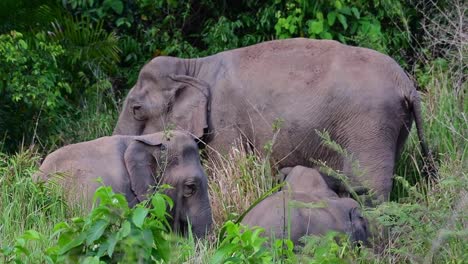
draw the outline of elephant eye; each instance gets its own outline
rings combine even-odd
[[[184,186],[184,197],[186,197],[186,198],[191,196],[196,192],[196,188],[195,184],[187,184],[185,185]]]
[[[137,121],[142,121],[147,119],[147,117],[144,110],[143,105],[139,103],[134,103],[130,105],[130,110],[133,115],[134,119],[139,120]]]

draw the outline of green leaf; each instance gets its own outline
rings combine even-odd
[[[339,10],[339,13],[341,13],[347,16],[351,16],[352,15],[351,10],[348,6],[346,6]]]
[[[335,1],[335,5],[336,9],[341,9],[343,7],[341,1],[337,0]]]
[[[70,241],[64,245],[62,247],[59,251],[58,254],[61,255],[65,254],[65,253],[74,248],[80,245],[82,245],[85,240],[86,236],[86,233],[82,233],[74,239]]]
[[[152,215],[153,214],[158,218],[163,218],[166,211],[166,202],[164,198],[160,195],[159,194],[155,194],[152,198],[152,200],[151,201],[154,208],[152,211]]]
[[[87,235],[86,244],[89,245],[90,245],[95,241],[101,237],[107,227],[109,223],[107,220],[101,219],[97,221],[96,221],[90,229],[88,230]]]
[[[119,240],[126,237],[130,234],[131,229],[131,225],[129,221],[125,221],[122,225],[119,231],[118,232],[118,240]]]
[[[134,211],[133,213],[132,220],[136,227],[141,228],[148,213],[148,209],[141,207],[137,207]]]
[[[329,26],[333,26],[334,22],[335,24],[336,18],[336,12],[332,12],[334,11],[330,12],[327,14],[327,18],[328,24]]]
[[[41,234],[34,230],[29,230],[25,232],[22,236],[22,238],[26,239],[27,240],[40,240],[41,238]]]
[[[357,19],[360,19],[360,13],[356,7],[352,7],[351,10],[354,15]]]
[[[333,39],[333,37],[331,33],[327,32],[323,32],[320,34],[320,38],[323,39],[331,39],[329,40]]]
[[[18,41],[18,45],[23,49],[27,49],[28,47],[27,43],[23,40],[21,39],[19,40]]]
[[[324,18],[324,16],[322,12],[318,11],[316,14],[316,18],[319,20],[323,20]]]
[[[24,254],[27,256],[31,255],[30,254],[30,251],[25,247],[20,245],[15,245],[15,250]]]
[[[319,20],[321,21],[311,21],[309,24],[309,28],[308,32],[312,34],[319,34],[324,31],[322,30],[324,29],[323,20]]]
[[[101,262],[99,258],[100,257],[95,256],[93,257],[89,256],[85,258],[82,263],[85,264],[100,264]]]
[[[103,5],[111,8],[118,14],[121,15],[123,11],[123,4],[121,0],[105,0],[103,3]]]
[[[237,251],[237,248],[240,246],[237,244],[227,244],[229,245],[219,248],[210,261],[211,264],[225,263],[224,260],[229,257],[230,257],[232,253]]]
[[[337,17],[339,21],[342,25],[345,30],[346,30],[348,26],[347,24],[346,17],[344,15],[340,14],[338,14]]]
[[[342,34],[338,33],[338,38],[340,42],[345,43],[346,43],[346,39],[345,38]]]
[[[109,245],[108,246],[107,252],[110,258],[112,255],[114,251],[116,245],[118,241],[118,233],[113,233],[109,236],[108,241]]]
[[[142,241],[147,248],[151,248],[154,242],[154,240],[153,233],[148,229],[144,229],[142,232],[142,237],[143,241]]]

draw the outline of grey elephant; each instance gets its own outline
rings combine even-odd
[[[184,59],[172,57],[156,57],[143,67],[136,83],[126,98],[113,134],[118,135],[139,135],[151,133],[170,127],[188,131],[208,145],[208,156],[211,149],[223,154],[238,137],[249,143],[247,147],[263,151],[265,145],[274,138],[271,157],[279,168],[298,165],[313,167],[321,160],[334,169],[339,170],[348,176],[352,187],[364,187],[374,190],[380,200],[387,200],[391,191],[395,163],[401,151],[414,119],[424,155],[430,156],[423,137],[420,98],[412,82],[398,64],[390,57],[369,49],[347,46],[334,41],[297,38],[265,42],[255,45],[223,52],[211,56],[194,59]],[[317,131],[327,131],[333,141],[341,145],[350,155],[343,155],[325,146]],[[337,192],[345,189],[340,181],[327,176],[326,181]],[[361,177],[353,174],[353,164],[357,159]],[[272,129],[274,123],[279,130]]]
[[[359,204],[354,200],[350,198],[341,198],[333,191],[328,186],[322,176],[317,170],[300,166],[295,166],[287,175],[285,188],[279,192],[269,197],[262,201],[245,215],[242,224],[253,227],[258,226],[265,229],[264,235],[268,237],[280,238],[290,238],[296,245],[302,237],[308,235],[324,235],[329,231],[333,231],[345,233],[350,236],[351,241],[368,244],[369,233],[367,220],[361,214],[359,208]]]
[[[89,206],[95,190],[100,184],[95,179],[101,177],[104,184],[112,187],[114,191],[124,194],[131,207],[146,199],[151,187],[161,184],[170,184],[173,188],[166,191],[175,204],[171,214],[173,227],[182,232],[187,230],[187,221],[191,222],[193,233],[199,237],[203,236],[212,225],[212,216],[207,187],[207,178],[201,165],[197,145],[193,137],[182,132],[174,131],[165,136],[163,132],[139,136],[117,136],[105,137],[86,142],[65,146],[49,154],[44,161],[35,177],[37,181],[53,179],[63,185],[68,194],[70,200],[83,199]]]

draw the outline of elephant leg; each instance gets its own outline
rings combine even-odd
[[[392,188],[392,184],[395,164],[396,144],[390,144],[387,138],[376,137],[371,140],[367,140],[365,144],[354,144],[347,150],[354,155],[352,155],[353,162],[345,162],[344,171],[346,175],[351,175],[351,182],[354,187],[363,187],[369,189],[379,201],[386,201],[389,199]]]

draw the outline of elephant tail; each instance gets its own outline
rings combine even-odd
[[[415,122],[417,133],[419,140],[424,161],[424,169],[430,177],[434,177],[437,173],[437,167],[434,159],[431,152],[428,147],[426,143],[424,134],[423,129],[423,123],[421,105],[421,100],[419,95],[416,89],[412,89],[409,98],[406,98]]]

